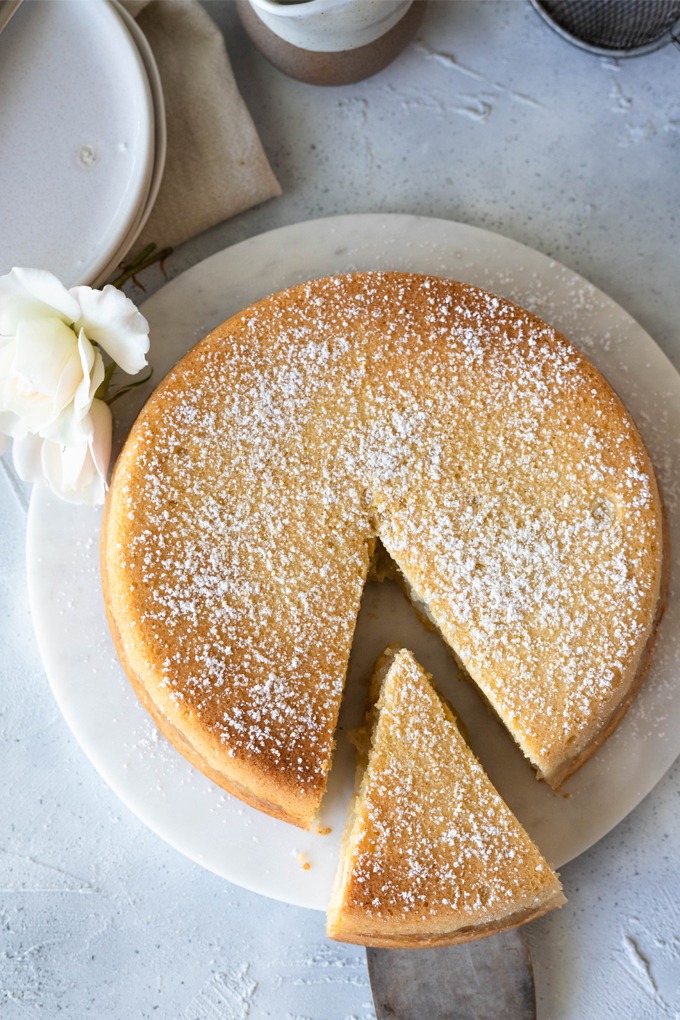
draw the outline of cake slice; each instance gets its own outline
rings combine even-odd
[[[372,681],[366,722],[357,735],[359,762],[356,793],[349,814],[338,871],[327,915],[327,935],[340,941],[387,948],[427,947],[467,941],[500,932],[535,918],[566,901],[557,876],[497,792],[459,731],[454,715],[433,688],[428,676],[408,650],[391,648],[379,659]]]

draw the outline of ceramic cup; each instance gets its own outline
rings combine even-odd
[[[414,36],[424,13],[425,0],[302,0],[293,3],[282,0],[237,0],[237,6],[245,29],[256,46],[274,65],[292,77],[314,84],[331,85],[347,84],[375,74],[395,58]]]

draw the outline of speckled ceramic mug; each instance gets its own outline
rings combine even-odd
[[[425,0],[302,0],[293,3],[280,0],[237,0],[237,5],[244,27],[257,47],[274,65],[292,77],[315,84],[334,85],[346,84],[375,74],[395,58],[414,36],[424,13]]]

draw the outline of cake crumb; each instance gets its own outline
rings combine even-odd
[[[311,869],[311,863],[308,859],[306,855],[303,851],[295,850],[294,849],[293,853],[296,859],[299,863],[301,870],[307,871]]]

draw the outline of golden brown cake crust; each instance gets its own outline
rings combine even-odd
[[[663,557],[661,504],[651,465],[637,430],[616,395],[588,360],[538,318],[500,298],[452,281],[397,272],[329,277],[271,296],[230,319],[189,352],[156,391],[138,418],[116,466],[107,502],[102,539],[102,568],[107,610],[123,666],[160,727],[193,763],[244,800],[294,823],[309,827],[324,789],[355,621],[376,535],[380,537],[414,593],[540,774],[554,784],[594,749],[631,698],[659,612]]]
[[[365,722],[367,749],[360,748],[357,790],[349,814],[339,867],[327,917],[327,934],[336,940],[386,948],[404,948],[456,944],[498,933],[533,919],[566,902],[558,879],[526,832],[501,799],[461,735],[451,710],[438,696],[424,670],[407,650],[389,649],[377,664],[371,696],[377,699]]]

